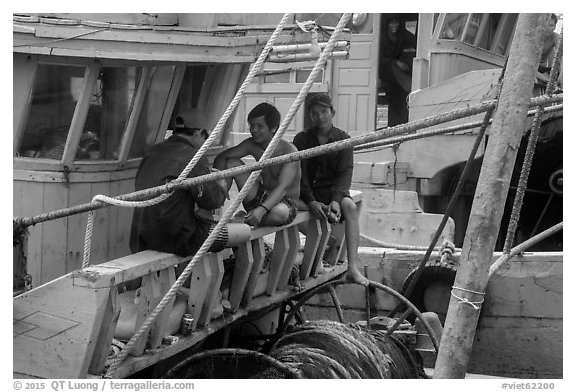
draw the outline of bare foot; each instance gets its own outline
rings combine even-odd
[[[347,282],[356,283],[360,285],[367,286],[369,285],[369,280],[364,276],[355,268],[349,268],[343,278],[343,280]]]

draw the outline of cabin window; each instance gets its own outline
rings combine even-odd
[[[503,22],[502,31],[494,49],[496,54],[504,55],[508,52],[513,36],[515,28],[517,22],[518,14],[512,14],[508,15]]]
[[[469,45],[500,55],[505,56],[508,51],[512,38],[518,15],[516,14],[446,14],[439,37],[441,39],[456,40],[461,41]]]
[[[481,26],[482,22],[484,18],[484,14],[471,14],[469,22],[467,25],[464,37],[464,42],[469,44],[474,45]]]
[[[162,110],[158,110],[158,108],[164,108],[171,89],[176,67],[171,66],[161,66],[153,67],[152,73],[152,77],[142,109],[129,155],[129,158],[136,158],[144,156],[156,142],[161,130],[161,122],[164,114]]]
[[[468,14],[446,14],[445,21],[442,30],[440,34],[440,39],[460,40],[462,35],[467,18]]]
[[[76,104],[81,92],[85,70],[84,66],[70,66],[43,64],[39,64],[37,68],[30,108],[21,143],[17,151],[18,156],[62,160],[63,153]]]
[[[125,132],[128,119],[134,104],[134,99],[142,71],[140,67],[102,67],[90,98],[90,104],[76,156],[76,160],[83,161],[106,160],[117,160],[122,138]]]
[[[499,24],[502,14],[490,14],[488,18],[487,17],[487,22],[481,38],[478,45],[479,48],[487,50],[490,50],[496,36],[497,28]]]
[[[296,71],[296,83],[305,83],[307,80],[312,71],[312,69],[302,69]],[[314,83],[322,83],[323,79],[324,72],[323,70],[317,74]]]
[[[290,83],[290,73],[285,72],[279,73],[281,72],[279,72],[275,73],[265,74],[264,79],[264,83]]]

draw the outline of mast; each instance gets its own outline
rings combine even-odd
[[[452,291],[449,307],[434,373],[434,378],[465,378],[475,333],[488,279],[488,273],[491,263],[517,153],[526,124],[526,116],[533,89],[535,74],[541,55],[544,30],[549,14],[520,14],[505,72],[499,103],[496,109],[480,175],[477,185],[459,266]]]

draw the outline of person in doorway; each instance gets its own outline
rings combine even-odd
[[[384,30],[381,35],[379,61],[379,79],[380,89],[386,92],[387,97],[389,101],[389,115],[388,126],[393,126],[408,121],[408,112],[406,100],[411,89],[412,59],[414,57],[406,53],[405,49],[416,47],[416,37],[404,27],[398,17],[392,17],[385,22]]]
[[[205,210],[212,211],[223,205],[227,195],[224,180],[214,181],[175,191],[165,200],[155,205],[134,209],[130,239],[130,248],[133,253],[145,250],[154,250],[172,253],[182,257],[195,254],[203,243],[216,223],[209,217],[197,213],[199,207]],[[178,177],[206,139],[208,134],[206,130],[196,127],[197,120],[183,113],[175,119],[175,125],[172,136],[152,148],[142,161],[136,175],[135,186],[136,191],[166,184]],[[229,224],[219,234],[210,251],[218,251],[233,245],[227,240],[232,229]],[[202,157],[187,177],[191,178],[211,173],[207,157]],[[250,232],[236,226],[233,233],[242,232],[244,237]]]
[[[345,276],[346,280],[364,285],[369,282],[359,271],[357,266],[359,239],[359,225],[357,208],[349,193],[353,171],[353,148],[348,148],[343,150],[328,153],[301,161],[302,174],[300,198],[315,218],[332,223],[344,221],[348,262],[348,269]],[[304,150],[351,137],[345,132],[333,126],[333,120],[335,113],[330,96],[324,93],[317,93],[310,96],[306,107],[314,126],[297,134],[294,139],[294,145],[300,150]]]
[[[259,179],[246,196],[243,203],[247,213],[244,222],[252,226],[278,226],[289,223],[294,219],[297,213],[297,206],[296,202],[300,193],[300,182],[301,170],[298,162],[291,162],[283,164],[264,168]],[[245,165],[241,158],[251,156],[259,160],[271,141],[280,124],[280,114],[275,106],[268,103],[261,103],[251,110],[247,118],[252,136],[239,144],[220,153],[214,160],[214,168],[222,170]],[[271,157],[276,157],[297,151],[293,144],[281,139]],[[242,189],[249,177],[249,173],[234,177],[238,190]],[[227,191],[232,185],[232,178],[227,178]]]

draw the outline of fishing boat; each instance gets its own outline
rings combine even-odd
[[[278,14],[13,14],[13,90],[14,339],[14,376],[46,378],[162,377],[185,357],[243,342],[263,342],[263,336],[279,337],[291,317],[355,322],[376,325],[399,304],[423,257],[430,257],[409,300],[422,312],[434,312],[444,324],[467,227],[486,143],[473,155],[472,170],[448,220],[442,218],[482,125],[389,145],[363,139],[391,125],[403,127],[396,117],[387,122],[382,114],[408,103],[408,124],[474,106],[497,97],[497,88],[518,22],[518,14],[354,14],[343,27],[337,14],[293,14],[287,22]],[[302,211],[290,226],[253,228],[248,241],[237,249],[184,258],[151,250],[132,255],[128,246],[132,208],[111,207],[94,196],[134,195],[134,178],[143,155],[170,134],[177,113],[186,112],[206,122],[208,129],[221,132],[206,154],[210,157],[249,136],[244,119],[252,107],[263,101],[273,102],[283,115],[293,113],[282,137],[288,140],[311,123],[303,107],[293,107],[305,87],[310,92],[329,92],[336,108],[335,124],[348,132],[357,142],[352,194],[360,209],[361,243],[360,260],[368,279],[391,289],[334,284],[346,269],[343,225],[329,227]],[[508,377],[562,378],[562,240],[558,233],[502,266],[488,282],[468,367],[469,372]],[[522,215],[514,244],[562,221],[562,110],[559,106],[545,111],[526,203],[532,216]],[[416,47],[404,50],[412,58],[411,93],[401,96],[378,85],[378,49],[388,19],[395,18],[418,38]],[[424,358],[424,364],[433,367],[438,347],[429,324],[416,339],[416,330],[398,331]],[[188,263],[195,284],[164,302],[176,280],[173,266]],[[437,129],[483,120],[482,112],[433,125]],[[144,280],[138,295],[122,292],[121,284],[137,277]],[[191,334],[181,332],[182,315],[192,314]],[[505,241],[505,231],[492,258],[498,259]],[[444,249],[426,252],[433,238]],[[309,226],[308,237],[299,235],[298,224]],[[230,280],[226,295],[219,288],[227,275]],[[247,356],[272,363],[251,351]],[[155,312],[157,320],[143,328]],[[90,218],[92,236],[85,235]],[[260,70],[250,67],[264,59]],[[276,371],[286,370],[276,360]]]

